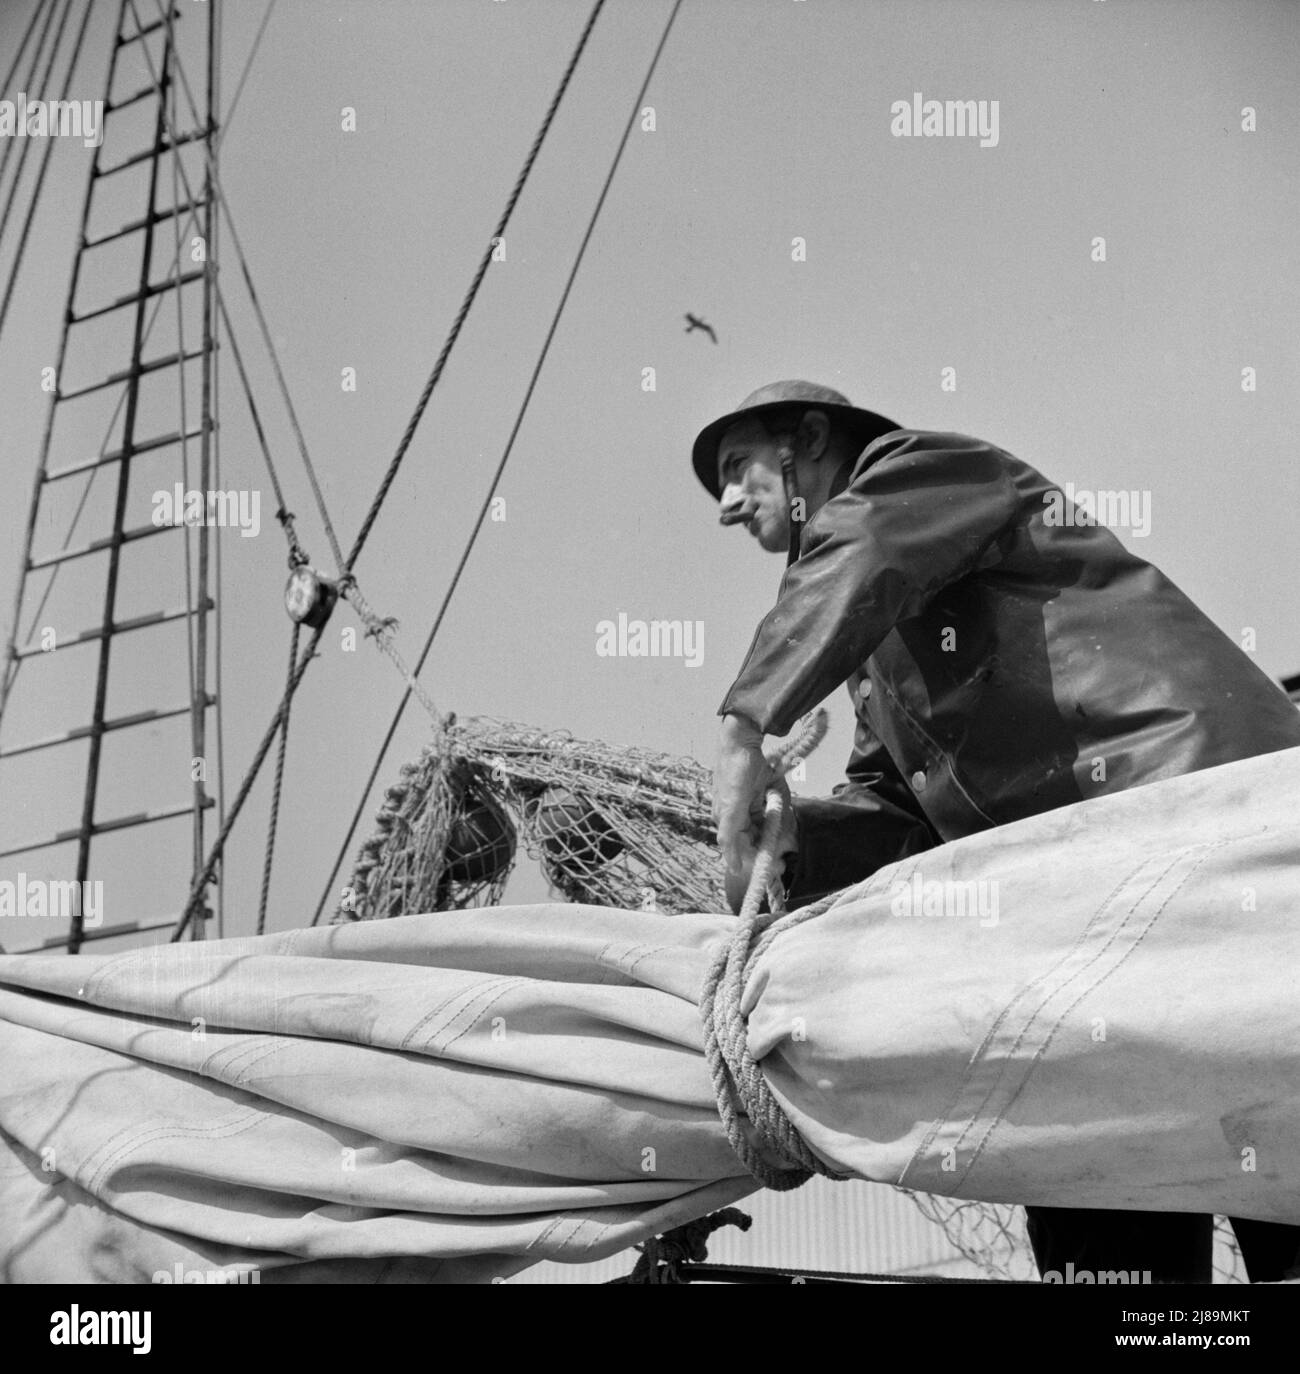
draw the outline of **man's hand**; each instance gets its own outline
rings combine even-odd
[[[762,733],[752,721],[740,716],[727,715],[723,718],[713,788],[713,814],[723,861],[725,893],[733,911],[739,911],[751,875],[761,837],[766,793],[770,786],[779,786],[785,798],[782,827],[777,846],[777,855],[797,849],[794,815],[785,781],[778,777],[762,753]],[[784,863],[779,856],[772,869],[779,878]]]

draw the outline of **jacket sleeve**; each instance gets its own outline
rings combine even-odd
[[[744,663],[717,713],[746,715],[768,734],[783,735],[865,661],[897,623],[918,614],[942,588],[975,568],[997,561],[999,536],[1015,522],[1018,496],[999,450],[958,436],[904,431],[887,436],[867,451],[845,490],[826,503],[805,529],[800,555],[785,573],[776,604],[760,624]]]
[[[939,841],[883,745],[860,723],[846,773],[847,781],[837,786],[828,798],[794,798],[799,847],[797,858],[786,867],[786,892],[789,905],[807,905],[824,895],[863,880],[879,868],[936,845]]]

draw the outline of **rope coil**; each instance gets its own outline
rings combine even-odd
[[[716,1095],[719,1113],[730,1144],[748,1171],[765,1187],[783,1192],[800,1186],[816,1173],[839,1181],[849,1176],[830,1169],[799,1136],[772,1091],[761,1068],[750,1055],[742,1001],[750,970],[776,934],[826,910],[830,902],[822,901],[787,915],[773,868],[784,803],[781,790],[772,786],[767,793],[761,842],[736,927],[715,953],[705,979],[700,1004],[705,1036],[705,1053]],[[819,709],[796,737],[768,761],[780,777],[813,750],[826,733],[827,714]],[[759,913],[763,896],[768,895],[770,911]]]

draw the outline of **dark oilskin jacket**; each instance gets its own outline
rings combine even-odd
[[[766,734],[783,735],[842,682],[850,691],[858,722],[846,779],[828,799],[795,799],[800,852],[789,878],[790,902],[805,903],[924,848],[1078,801],[1300,744],[1300,714],[1281,689],[1155,567],[1127,551],[1107,528],[1086,522],[1040,472],[990,444],[957,434],[896,430],[875,440],[857,459],[845,484],[804,528],[799,557],[785,573],[776,604],[759,626],[743,666],[718,711],[750,717]]]

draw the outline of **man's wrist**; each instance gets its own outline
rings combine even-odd
[[[721,718],[721,729],[724,736],[732,742],[744,745],[761,745],[764,736],[762,730],[753,720],[740,714],[728,713]]]

